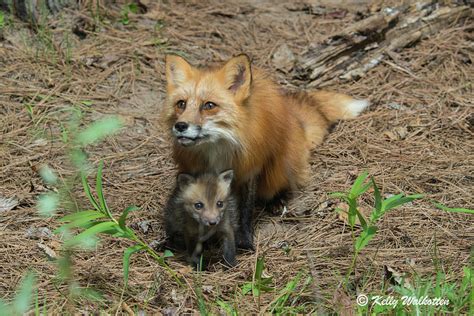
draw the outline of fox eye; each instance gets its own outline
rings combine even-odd
[[[223,201],[217,201],[217,203],[216,204],[218,208],[222,208],[224,205]]]
[[[182,100],[180,100],[176,103],[176,107],[179,109],[184,110],[186,106],[186,101]]]
[[[206,102],[202,107],[203,110],[211,110],[215,108],[216,106],[216,104],[212,102]]]
[[[204,206],[205,205],[201,202],[198,202],[194,204],[195,209],[199,210],[203,208]]]

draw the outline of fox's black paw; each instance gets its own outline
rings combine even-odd
[[[238,238],[237,247],[240,249],[250,250],[253,251],[255,250],[253,242],[253,236],[249,235],[245,236],[240,237],[242,238]]]

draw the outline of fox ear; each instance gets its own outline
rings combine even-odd
[[[234,176],[234,172],[231,168],[230,170],[227,170],[219,174],[219,181],[225,182],[229,186],[232,181]]]
[[[250,87],[252,79],[251,66],[251,62],[249,57],[245,54],[241,54],[231,59],[224,65],[222,69],[228,89],[239,97],[244,98],[248,97],[250,93]]]
[[[168,88],[171,88],[183,84],[186,80],[192,76],[193,71],[194,67],[183,58],[177,55],[166,55],[165,59],[166,69],[166,77]]]
[[[180,188],[184,187],[194,182],[195,180],[195,179],[192,175],[184,173],[180,173],[177,177],[177,186]]]

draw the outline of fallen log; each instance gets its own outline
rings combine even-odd
[[[405,5],[394,8],[386,8],[375,14],[355,23],[349,27],[338,33],[330,36],[322,43],[313,48],[309,49],[297,60],[294,72],[294,77],[310,81],[307,87],[322,87],[332,84],[336,81],[345,81],[356,80],[362,77],[371,69],[375,67],[384,59],[392,53],[400,50],[420,40],[436,33],[459,20],[472,16],[472,9],[468,6],[459,6],[453,7],[441,6],[434,1],[420,2],[409,6]]]

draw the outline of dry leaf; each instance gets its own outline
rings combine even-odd
[[[355,315],[354,313],[354,309],[352,305],[352,301],[350,297],[344,292],[340,289],[339,289],[334,293],[333,300],[333,305],[338,313],[338,315],[349,316]]]
[[[28,228],[25,234],[26,237],[30,239],[48,239],[52,237],[52,233],[50,229],[46,227],[32,227]]]
[[[0,196],[0,212],[7,211],[9,211],[15,208],[19,203],[15,198],[11,197],[12,198],[7,198]]]
[[[393,140],[401,140],[405,139],[408,134],[408,132],[407,128],[403,126],[393,128],[391,131],[387,131],[383,132],[383,135],[387,137],[388,139]]]
[[[401,286],[405,288],[412,289],[412,284],[411,286],[410,278],[405,275],[407,274],[396,271],[394,268],[388,266],[384,266],[384,275],[386,280],[387,280],[393,285]]]
[[[56,252],[46,245],[42,244],[43,243],[38,243],[37,246],[39,248],[44,251],[44,252],[47,256],[49,259],[53,260],[57,258],[57,256]]]

